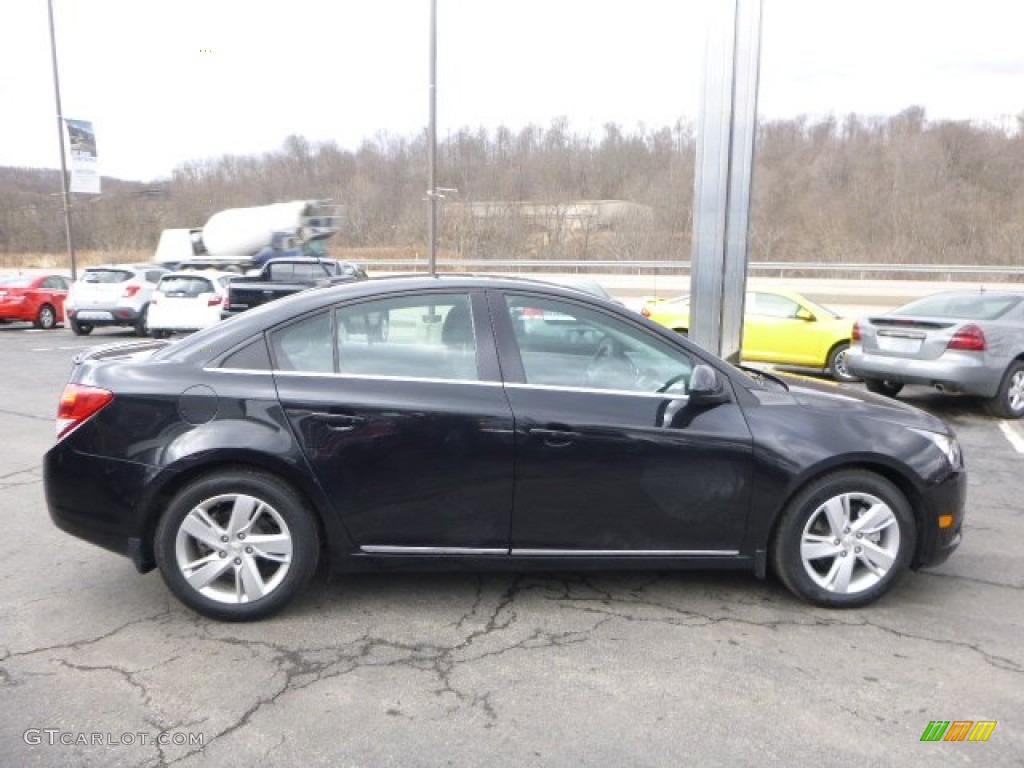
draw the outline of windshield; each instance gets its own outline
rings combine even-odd
[[[921,316],[940,318],[978,320],[990,320],[998,318],[1020,303],[1023,297],[1003,294],[991,294],[980,292],[973,294],[962,294],[950,293],[933,295],[910,303],[892,312],[896,315]]]

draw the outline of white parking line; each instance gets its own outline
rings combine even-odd
[[[1024,430],[1020,427],[1018,422],[1002,421],[998,425],[1006,438],[1017,452],[1024,454]]]

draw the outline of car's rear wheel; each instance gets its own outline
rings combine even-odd
[[[55,308],[49,304],[43,304],[38,311],[34,323],[35,327],[46,330],[53,329],[57,323]]]
[[[896,397],[903,388],[903,383],[887,380],[879,380],[867,379],[864,381],[866,389],[870,392],[890,397]]]
[[[147,321],[148,315],[148,304],[142,307],[142,309],[134,326],[134,332],[136,336],[143,337],[148,335]]]
[[[150,329],[149,334],[152,338],[157,339],[164,339],[168,338],[171,334],[170,330],[160,329]]]
[[[69,322],[71,329],[75,335],[82,336],[89,335],[93,330],[93,325],[89,323],[83,323],[79,322],[72,317]]]
[[[875,600],[888,591],[910,564],[916,541],[916,525],[912,511],[904,495],[888,480],[867,470],[846,470],[820,478],[801,491],[788,505],[778,525],[771,547],[772,566],[784,585],[799,597],[819,606],[841,608],[862,606]]]
[[[1018,419],[1024,416],[1024,362],[1016,361],[1007,369],[996,395],[988,401],[987,408],[992,415],[1002,418],[1011,419]]]
[[[851,373],[847,366],[847,355],[849,348],[849,343],[841,342],[834,347],[829,354],[826,367],[831,377],[840,382],[846,383],[859,382],[860,378]]]
[[[674,328],[673,330],[677,333],[685,337],[689,336],[688,335],[688,329],[684,328]]]
[[[305,587],[317,567],[319,540],[316,523],[296,491],[270,474],[239,469],[210,474],[187,486],[173,498],[158,525],[154,544],[157,565],[167,586],[183,603],[204,616],[220,620],[239,621],[261,619],[281,609]]]

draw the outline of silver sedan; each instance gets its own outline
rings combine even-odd
[[[888,313],[864,317],[855,322],[847,363],[851,372],[864,379],[867,390],[894,397],[908,384],[931,386],[945,392],[971,394],[987,398],[988,410],[995,416],[1015,419],[1024,415],[1024,293],[1001,290],[978,290],[940,293],[920,299]]]

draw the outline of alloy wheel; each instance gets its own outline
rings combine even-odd
[[[900,531],[896,516],[890,507],[878,497],[865,493],[844,493],[828,499],[811,514],[803,530],[800,543],[800,556],[805,572],[821,589],[840,594],[854,594],[869,589],[879,583],[886,575],[898,556],[900,545]]]

